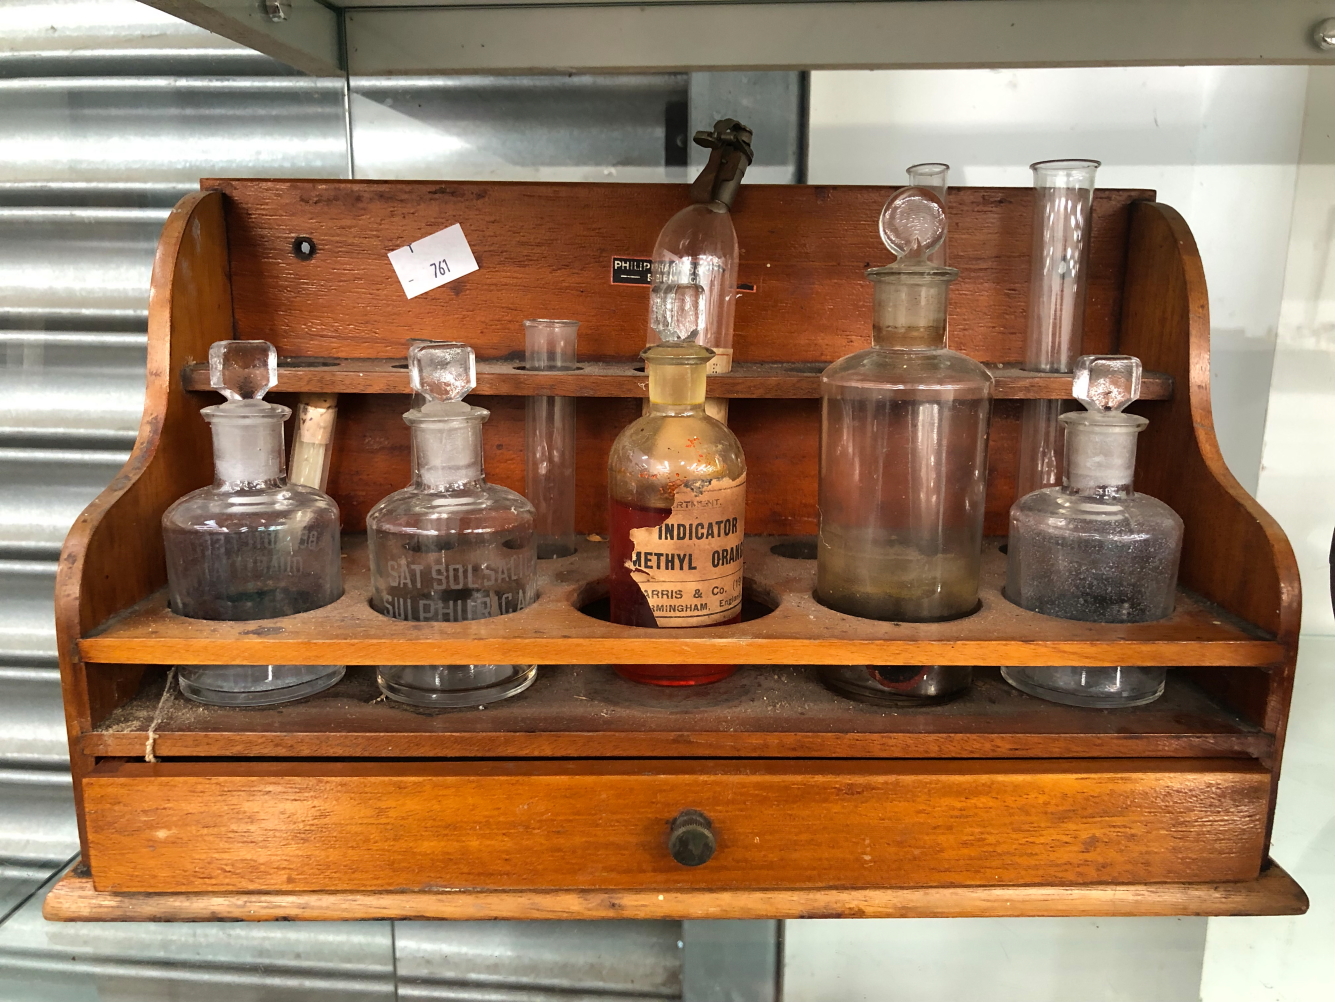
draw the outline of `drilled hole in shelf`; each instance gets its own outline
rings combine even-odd
[[[568,544],[557,542],[539,542],[536,547],[538,560],[559,559],[575,555],[578,551],[577,547]]]
[[[526,366],[522,365],[516,365],[511,367],[517,371],[527,371],[553,373],[558,373],[580,371],[584,371],[584,367],[579,365],[558,368],[530,369]]]
[[[817,556],[817,547],[815,537],[807,539],[798,539],[776,544],[770,547],[770,552],[774,555],[788,559],[801,560],[815,560]]]
[[[741,619],[743,623],[763,618],[779,607],[781,600],[777,593],[747,577],[743,582],[743,596]],[[572,604],[581,614],[606,622],[610,622],[610,604],[607,579],[598,579],[587,583],[577,591]]]
[[[283,369],[300,368],[304,369],[313,368],[325,368],[338,366],[339,362],[334,360],[302,357],[279,357],[277,364],[278,368]]]
[[[396,369],[408,369],[410,364],[406,363],[394,363],[389,367]]]
[[[1004,555],[1008,554],[1008,544],[1004,543],[998,546],[999,552]]]

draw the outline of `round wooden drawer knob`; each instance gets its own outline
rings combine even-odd
[[[684,866],[699,866],[709,861],[715,852],[716,842],[710,819],[700,811],[689,809],[682,811],[672,820],[668,843],[670,853],[675,861]]]

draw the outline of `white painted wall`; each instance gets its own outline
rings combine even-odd
[[[1273,842],[1273,853],[1304,887],[1313,904],[1304,917],[1214,919],[1210,923],[1202,986],[1205,1002],[1305,1002],[1335,998],[1335,805],[1335,620],[1332,612],[1327,562],[1335,516],[1335,260],[1335,68],[1321,67],[1310,70],[1301,153],[1258,497],[1283,526],[1297,554],[1304,591],[1303,631]]]
[[[812,74],[809,178],[814,183],[898,183],[911,162],[949,161],[954,184],[1029,185],[1029,162],[1061,156],[1102,159],[1099,183],[1107,187],[1149,187],[1184,214],[1198,240],[1211,290],[1214,418],[1225,457],[1238,479],[1280,517],[1302,558],[1310,629],[1335,634],[1322,574],[1335,510],[1335,268],[1327,251],[1335,231],[1335,160],[1318,141],[1335,146],[1335,81],[1313,70],[1313,90],[1331,111],[1332,122],[1303,121],[1309,73],[1306,67],[1162,67],[1075,69],[840,72]],[[888,920],[787,922],[784,1001],[1067,1002],[1098,999],[1137,1002],[1320,1002],[1335,997],[1334,918],[1321,896],[1335,897],[1335,725],[1335,684],[1322,677],[1335,653],[1333,641],[1305,645],[1276,829],[1275,854],[1318,900],[1307,918],[1209,920],[1198,919],[1036,920]],[[1282,299],[1284,307],[1273,397],[1270,376]],[[1292,255],[1289,242],[1296,183],[1300,192]]]
[[[1071,69],[829,72],[812,74],[809,178],[812,183],[892,184],[903,180],[903,167],[922,160],[950,162],[953,184],[1029,186],[1031,161],[1065,157],[1101,159],[1100,186],[1150,188],[1184,215],[1198,239],[1211,292],[1215,392],[1228,406],[1215,408],[1223,455],[1245,488],[1256,491],[1276,320],[1282,289],[1307,73],[1306,67],[1155,67]]]

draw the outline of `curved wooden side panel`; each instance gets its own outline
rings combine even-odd
[[[1301,597],[1298,569],[1292,548],[1280,526],[1239,484],[1225,464],[1215,435],[1210,399],[1210,325],[1205,277],[1196,242],[1179,212],[1160,203],[1143,202],[1133,206],[1120,350],[1139,356],[1146,367],[1173,374],[1177,390],[1172,400],[1137,406],[1152,422],[1140,439],[1135,486],[1171,505],[1186,523],[1180,582],[1231,612],[1273,633],[1289,649],[1289,657],[1267,674],[1259,671],[1220,673],[1221,693],[1273,733],[1283,721],[1300,623]]]
[[[164,586],[165,568],[159,523],[162,513],[178,496],[210,482],[211,464],[207,428],[197,414],[201,403],[183,390],[179,376],[184,366],[206,359],[209,343],[232,336],[231,296],[222,194],[202,191],[183,197],[171,214],[160,237],[153,268],[149,303],[147,377],[144,411],[133,453],[116,478],[79,516],[64,542],[55,589],[56,626],[67,725],[76,780],[87,770],[75,740],[139,687],[142,666],[99,665],[90,673],[77,660],[78,637]]]

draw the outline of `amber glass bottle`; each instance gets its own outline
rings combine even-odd
[[[690,341],[654,345],[643,353],[649,378],[649,412],[620,432],[609,455],[610,553],[609,591],[612,621],[623,625],[678,629],[738,622],[742,606],[742,568],[746,467],[741,445],[726,425],[705,413],[706,368],[714,352]],[[618,665],[617,672],[636,681],[664,685],[690,685],[718,681],[736,670],[733,665]]]

